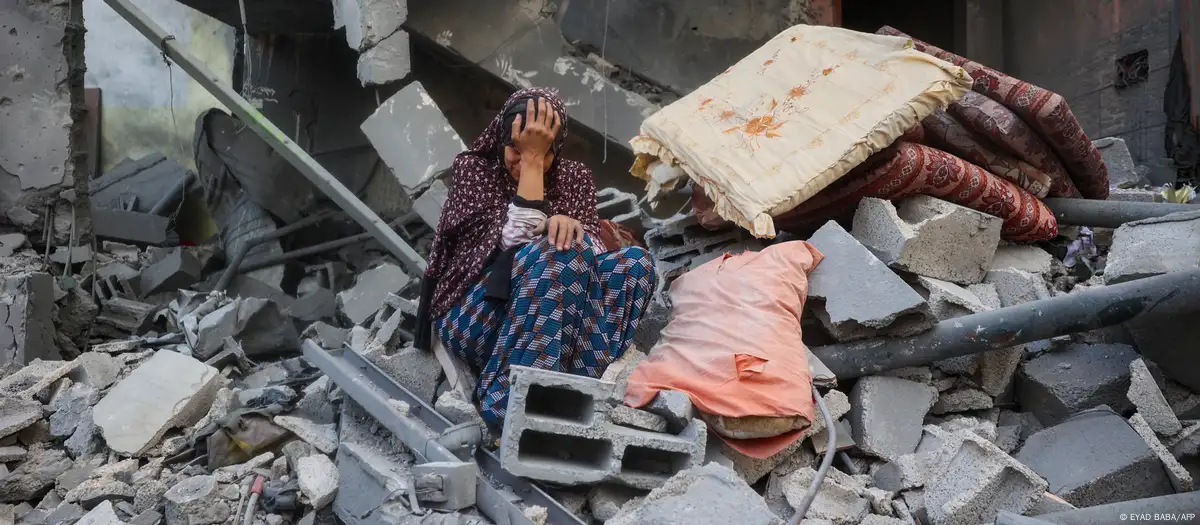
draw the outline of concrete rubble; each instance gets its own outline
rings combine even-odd
[[[416,349],[420,272],[367,238],[330,247],[361,232],[265,143],[254,143],[266,159],[242,159],[247,142],[222,143],[246,125],[224,114],[228,129],[199,119],[194,169],[162,153],[140,154],[84,178],[72,160],[71,126],[43,126],[0,144],[0,170],[16,182],[0,189],[0,430],[0,525],[224,525],[357,524],[485,525],[489,508],[512,502],[519,510],[507,522],[609,524],[733,523],[782,525],[795,516],[825,457],[835,457],[801,523],[851,525],[991,523],[1001,511],[1032,516],[1194,490],[1200,470],[1200,375],[1187,322],[1122,325],[855,377],[814,380],[835,424],[829,429],[820,415],[768,457],[752,457],[735,445],[723,417],[702,413],[686,392],[666,390],[640,409],[622,403],[629,375],[653,350],[671,315],[672,280],[713,259],[799,238],[794,231],[760,240],[735,227],[703,225],[694,213],[655,212],[638,194],[607,186],[596,191],[597,215],[634,233],[655,260],[656,286],[631,348],[597,379],[513,365],[507,415],[502,427],[487,424],[478,412],[473,373],[452,355]],[[641,121],[678,88],[629,88],[647,82],[562,34],[567,7],[519,1],[523,26],[494,48],[473,41],[470,20],[507,21],[510,8],[488,3],[466,13],[460,1],[435,2],[411,14],[406,0],[334,0],[321,6],[349,46],[355,79],[374,96],[363,115],[332,115],[351,125],[319,132],[358,140],[316,147],[318,125],[295,111],[295,142],[351,175],[340,181],[425,258],[454,183],[452,165],[465,146],[456,129],[475,112],[447,97],[414,49],[434,46],[512,86],[539,84],[559,88],[585,134],[574,134],[567,150],[590,149],[593,138],[615,142],[621,163]],[[1001,219],[925,194],[890,201],[867,197],[805,238],[826,257],[810,275],[803,334],[809,347],[914,336],[966,316],[1200,267],[1200,212],[1183,212],[1102,229],[1059,225],[1060,237],[1035,244],[1001,241]],[[1161,202],[1122,138],[1095,141],[1110,172],[1111,201]],[[32,122],[34,98],[64,114],[78,111],[78,94],[38,71],[0,99],[0,113]],[[193,247],[175,229],[185,200],[201,192],[218,235]],[[367,364],[335,373],[301,357],[305,340],[335,355],[358,354]],[[446,432],[421,435],[425,449],[411,448],[381,412],[406,424],[444,418]],[[64,74],[82,77],[82,52],[65,45],[48,49]],[[32,35],[55,43],[81,38],[56,27]],[[475,447],[483,448],[506,476],[486,476]],[[22,149],[42,150],[34,166],[13,167]],[[260,40],[252,71],[278,50]],[[520,481],[541,488],[556,504],[543,506]],[[364,390],[384,392],[386,407],[363,403]],[[255,101],[282,107],[291,95],[281,91]],[[452,450],[456,457],[429,460],[434,443]],[[24,0],[15,10],[23,28],[34,18]],[[362,377],[395,381],[381,390],[356,382]],[[498,500],[482,501],[480,479],[495,487]],[[17,53],[46,53],[45,45],[26,40]],[[46,7],[66,19],[75,0]],[[373,164],[344,161],[361,149]],[[76,236],[71,211],[86,212]],[[275,236],[309,217],[315,224]],[[397,384],[419,403],[401,401]]]

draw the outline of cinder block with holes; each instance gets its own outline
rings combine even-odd
[[[643,225],[643,215],[639,205],[637,195],[621,191],[614,188],[605,188],[597,191],[597,210],[599,217],[628,227],[640,229]]]
[[[619,401],[613,396],[615,384],[588,377],[518,366],[512,366],[509,399],[500,452],[502,466],[514,475],[567,485],[593,484],[602,482],[617,483],[641,489],[651,489],[661,485],[678,472],[701,465],[704,459],[707,431],[703,421],[694,420],[677,435],[618,426],[609,417],[610,410]]]

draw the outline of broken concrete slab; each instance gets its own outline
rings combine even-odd
[[[89,182],[90,204],[95,208],[133,211],[147,213],[183,179],[189,176],[189,169],[160,153],[154,153],[135,160],[126,158],[116,166]]]
[[[1161,463],[1145,442],[1124,419],[1107,407],[1081,412],[1054,426],[1045,429],[1029,437],[1016,456],[1018,460],[1030,467],[1049,482],[1049,491],[1078,507],[1084,507],[1174,493],[1174,489]]]
[[[419,196],[413,203],[413,209],[424,222],[436,231],[443,208],[448,197],[449,191],[445,183],[440,180],[434,180],[430,187]]]
[[[92,207],[91,214],[93,233],[97,238],[142,245],[159,246],[177,244],[178,236],[171,230],[169,217],[131,211],[112,209],[103,209]]]
[[[53,487],[57,478],[72,467],[73,463],[61,450],[53,449],[41,449],[36,451],[31,450],[27,459],[5,477],[0,477],[0,503],[15,503],[34,500],[35,501]]]
[[[1055,257],[1038,246],[1013,244],[1005,244],[997,247],[990,269],[995,270],[1010,268],[1016,269],[1035,274],[1045,274],[1051,271]]]
[[[51,404],[54,411],[49,418],[50,432],[53,437],[60,438],[70,437],[81,423],[83,417],[100,398],[100,393],[96,388],[80,383],[75,383],[55,397]]]
[[[402,188],[413,196],[440,175],[451,167],[456,155],[466,148],[441,111],[420,82],[414,81],[387,99],[361,126],[363,132],[371,142]],[[421,216],[431,227],[435,227],[441,210],[439,204],[437,215]],[[444,201],[446,189],[443,183],[440,198]],[[436,194],[429,197],[434,200],[439,198]],[[420,211],[415,202],[414,210]]]
[[[85,352],[74,360],[79,363],[78,368],[68,376],[74,381],[91,386],[96,389],[103,390],[115,382],[123,368],[112,355],[100,352]]]
[[[938,474],[929,477],[924,493],[927,512],[933,523],[984,523],[993,519],[999,511],[1005,510],[1020,514],[1030,509],[1048,488],[1047,482],[1030,468],[1017,461],[988,441],[969,432],[961,434],[962,439],[957,446],[943,452]]]
[[[394,264],[386,263],[359,274],[353,287],[338,294],[338,303],[341,311],[352,324],[361,325],[371,318],[383,305],[389,294],[398,293],[408,285],[411,279],[400,267]]]
[[[54,278],[44,273],[5,276],[0,287],[0,366],[10,364],[25,365],[36,359],[62,359],[61,355],[54,341],[55,329],[55,311]]]
[[[10,256],[18,250],[25,246],[27,242],[27,236],[20,233],[9,233],[5,234],[0,234],[0,257],[6,257]]]
[[[852,234],[889,266],[900,270],[962,284],[980,283],[990,266],[1000,238],[1002,219],[926,195],[915,195],[899,201],[896,205],[886,200],[865,198],[860,202],[853,221]]]
[[[441,364],[433,353],[418,349],[412,346],[406,346],[396,353],[389,355],[381,351],[366,353],[366,357],[388,375],[415,395],[427,403],[432,403],[435,399],[439,375],[443,372]]]
[[[186,288],[200,281],[202,276],[202,267],[200,261],[192,253],[181,248],[174,248],[168,252],[164,258],[142,270],[140,277],[140,288],[141,298],[164,292],[173,292],[177,290]]]
[[[93,508],[87,514],[82,516],[76,523],[76,525],[123,525],[126,523],[117,516],[111,501],[103,501]],[[51,518],[47,515],[47,522]]]
[[[284,415],[274,417],[273,422],[283,428],[290,431],[302,440],[312,445],[323,453],[329,454],[336,451],[338,445],[337,426],[333,424],[322,424],[300,417]]]
[[[38,359],[12,374],[0,380],[0,396],[28,399],[40,394],[52,385],[75,370],[80,364],[76,361],[45,361]]]
[[[1200,244],[1193,240],[1200,237],[1200,210],[1170,214],[1166,216],[1125,223],[1116,230],[1105,268],[1104,279],[1105,284],[1114,284],[1162,274],[1200,267]]]
[[[285,312],[286,307],[272,300],[253,297],[237,297],[231,302],[203,317],[197,325],[196,340],[191,344],[194,355],[201,359],[209,359],[225,348],[225,339],[232,336],[239,344],[247,357],[272,356],[296,350],[299,346],[299,335],[294,323]]]
[[[868,500],[860,496],[854,488],[845,486],[827,476],[822,482],[815,498],[808,509],[805,519],[823,519],[838,525],[852,525],[860,523],[870,512],[870,504]],[[816,471],[811,467],[804,467],[797,470],[783,479],[781,488],[787,501],[793,508],[799,505],[808,489],[816,478]]]
[[[1148,446],[1160,460],[1173,487],[1176,492],[1188,492],[1194,489],[1193,477],[1159,439],[1145,418],[1139,413],[1135,413],[1129,420],[1130,426],[1141,436]]]
[[[1175,415],[1143,359],[1136,359],[1130,363],[1130,386],[1127,392],[1127,398],[1135,407],[1151,428],[1158,434],[1164,436],[1173,436],[1183,429],[1177,416]]]
[[[605,525],[669,525],[679,523],[738,523],[744,525],[778,525],[781,521],[769,509],[763,499],[730,469],[716,464],[709,464],[679,472],[666,481],[662,486],[655,489],[638,504],[629,503],[632,507],[607,521]]]
[[[313,508],[318,510],[330,504],[338,492],[339,474],[337,467],[326,455],[311,455],[299,459],[296,470],[301,492],[308,497]]]
[[[348,46],[357,51],[364,51],[378,44],[392,34],[399,31],[407,16],[407,2],[403,0],[333,0],[335,29],[344,27]]]
[[[0,439],[12,435],[24,429],[42,418],[42,404],[32,400],[4,397],[0,397]]]
[[[357,75],[363,87],[370,86],[384,85],[405,78],[411,71],[411,63],[409,35],[402,30],[398,30],[376,45],[360,54],[357,65]]]
[[[1114,188],[1126,186],[1140,186],[1149,185],[1150,181],[1143,175],[1139,173],[1137,166],[1124,139],[1117,137],[1105,137],[1091,141],[1101,155],[1109,174],[1109,185]]]
[[[994,350],[978,354],[979,372],[979,385],[982,390],[993,397],[999,397],[1008,392],[1013,385],[1015,374],[1025,354],[1025,348],[1020,346]]]
[[[848,419],[854,431],[853,436],[861,451],[867,454],[884,459],[890,459],[914,452],[921,439],[923,422],[926,415],[933,406],[938,392],[931,386],[897,378],[884,376],[870,376],[861,379],[856,383],[849,396],[851,407]]]
[[[828,221],[808,241],[824,254],[828,264],[821,264],[809,274],[809,298],[814,312],[829,332],[840,342],[883,335],[903,336],[915,334],[930,328],[936,321],[924,300],[912,288],[889,269],[865,247],[834,221]],[[872,301],[862,301],[862,297],[873,297]]]
[[[191,425],[206,414],[216,392],[221,386],[218,371],[190,357],[167,350],[160,350],[114,386],[94,408],[94,419],[109,447],[120,453],[135,456],[141,455],[154,446],[170,428]]]
[[[940,393],[936,402],[929,412],[936,415],[989,409],[993,407],[993,398],[987,393],[977,389],[964,388]]]
[[[0,446],[0,463],[9,463],[22,460],[27,457],[28,451],[23,447],[12,445],[7,446]]]
[[[985,282],[995,286],[1002,306],[1007,307],[1043,299],[1047,299],[1051,297],[1049,289],[1040,275],[1013,268],[1005,268],[986,272]]]
[[[1017,397],[1022,407],[1034,413],[1044,425],[1054,425],[1075,413],[1101,405],[1108,405],[1119,412],[1133,408],[1126,395],[1130,385],[1130,363],[1139,357],[1135,349],[1127,345],[1111,344],[1105,345],[1071,344],[1057,351],[1045,353],[1021,365],[1018,376]]]
[[[918,282],[928,293],[927,301],[934,316],[940,321],[986,311],[993,309],[981,301],[979,297],[969,290],[951,282],[918,275]]]
[[[618,485],[600,484],[589,491],[587,501],[593,517],[597,520],[607,521],[617,516],[623,506],[627,503],[643,494],[642,491]]]

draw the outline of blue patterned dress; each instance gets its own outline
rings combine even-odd
[[[434,321],[434,329],[445,346],[481,373],[476,393],[483,417],[490,423],[499,425],[505,416],[508,398],[510,365],[527,366],[599,378],[609,364],[628,349],[655,285],[653,263],[647,251],[639,247],[627,247],[596,255],[588,243],[558,252],[543,239],[517,250],[512,266],[511,297],[506,303],[485,297],[488,269],[484,272],[445,316]]]

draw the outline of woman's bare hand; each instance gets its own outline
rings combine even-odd
[[[565,215],[556,215],[551,217],[538,226],[534,233],[540,234],[546,232],[547,238],[556,249],[561,251],[566,249],[576,242],[582,243],[584,239],[584,230],[581,222]]]
[[[528,155],[532,158],[540,159],[549,151],[561,128],[562,123],[557,113],[545,99],[539,98],[528,102],[525,115],[519,115],[514,119],[511,131],[514,143],[518,150],[523,156]],[[526,123],[522,130],[522,122]]]

